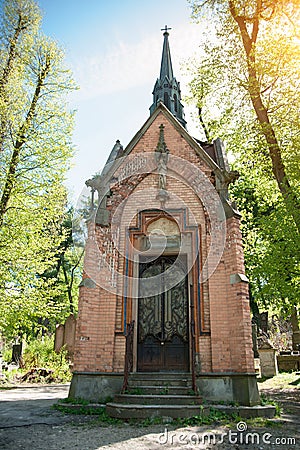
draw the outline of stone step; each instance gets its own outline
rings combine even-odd
[[[202,410],[202,406],[200,410],[200,405],[182,405],[178,404],[168,405],[152,405],[132,404],[128,404],[111,402],[106,404],[106,413],[111,417],[123,419],[128,419],[133,418],[142,419],[159,417],[182,418],[193,417],[191,416],[199,415]]]
[[[154,385],[168,387],[187,387],[191,386],[191,384],[190,380],[183,379],[173,380],[169,380],[165,379],[165,380],[149,378],[150,379],[130,379],[129,377],[128,384],[128,385],[135,386],[135,387],[139,386],[148,385]]]
[[[125,393],[133,395],[169,395],[194,395],[191,386],[184,386],[150,385],[131,385],[129,384]]]
[[[167,387],[176,386],[191,387],[192,383],[191,374],[187,373],[178,372],[180,373],[171,372],[173,373],[155,372],[139,372],[130,374],[128,381],[128,386],[132,387],[145,386],[162,386]]]
[[[209,415],[211,408],[213,408],[228,414],[234,414],[243,418],[264,417],[272,418],[275,414],[276,408],[272,405],[261,406],[261,405],[251,407],[243,406],[213,405],[180,405],[176,404],[172,405],[151,405],[129,404],[116,403],[112,402],[106,404],[106,413],[112,417],[123,419],[128,419],[133,418],[142,419],[159,417],[182,418],[187,418],[199,415]]]
[[[148,385],[171,386],[191,386],[191,373],[186,373],[178,372],[180,373],[171,372],[173,373],[155,372],[139,372],[137,373],[131,373],[129,377],[128,384],[136,386]]]
[[[202,403],[202,398],[198,396],[188,395],[138,395],[122,394],[118,394],[114,396],[114,403],[130,404],[153,405],[175,405],[173,404],[182,405],[198,405]]]

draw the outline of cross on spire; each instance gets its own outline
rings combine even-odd
[[[162,29],[160,30],[166,32],[164,34],[169,32],[167,31],[172,29],[173,28],[168,28],[166,24],[164,29]]]

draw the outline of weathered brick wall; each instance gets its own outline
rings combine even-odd
[[[97,371],[106,372],[123,370],[124,364],[125,339],[122,334],[124,318],[124,281],[114,273],[124,274],[125,268],[124,263],[128,244],[125,245],[129,226],[137,226],[138,212],[142,209],[160,208],[160,204],[154,193],[158,185],[158,175],[154,173],[134,175],[124,181],[112,183],[111,189],[112,193],[106,204],[111,216],[112,227],[91,226],[86,251],[84,279],[96,280],[96,284],[89,282],[80,288],[79,311],[74,360],[74,371]],[[238,372],[253,371],[253,362],[248,292],[248,286],[244,283],[230,284],[230,274],[244,273],[243,253],[238,218],[232,218],[227,221],[227,235],[225,249],[220,261],[218,254],[212,256],[210,263],[216,267],[211,277],[201,285],[201,297],[200,308],[201,324],[197,324],[198,338],[197,346],[201,372],[234,371]],[[187,208],[188,213],[187,224],[198,226],[200,235],[200,265],[202,269],[207,259],[211,238],[211,226],[208,213],[191,186],[169,170],[167,180],[167,189],[170,196],[166,204],[167,209]],[[196,155],[194,150],[174,128],[164,115],[160,114],[146,131],[132,150],[131,155],[155,151],[159,138],[159,125],[164,124],[164,137],[170,154],[191,162],[205,174],[213,184],[214,178],[210,167]],[[99,276],[99,267],[106,264],[108,268],[104,275]],[[101,288],[106,283],[111,284],[109,291]],[[181,175],[189,180],[187,171],[186,177],[183,169]],[[131,314],[129,301],[127,314]]]
[[[238,372],[254,372],[254,360],[252,346],[252,339],[249,296],[248,284],[242,281],[232,284],[228,283],[228,278],[230,281],[230,275],[239,274],[245,274],[244,261],[244,256],[242,242],[242,237],[240,229],[240,223],[239,219],[233,217],[227,221],[227,239],[224,256],[228,289],[228,311],[230,315],[231,355],[231,367]]]

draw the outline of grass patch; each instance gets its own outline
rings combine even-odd
[[[262,417],[259,417],[255,418],[248,418],[246,419],[248,427],[249,426],[255,427],[274,428],[282,428],[283,424],[283,423],[279,421],[275,421],[271,419]]]
[[[267,405],[271,405],[275,406],[275,416],[277,416],[277,417],[281,415],[282,410],[278,402],[274,400],[270,397],[263,393],[260,394],[261,404],[263,406]]]
[[[0,390],[6,390],[4,391],[9,390],[11,390],[15,388],[16,386],[9,385],[11,386],[0,385]]]
[[[297,385],[300,384],[300,377],[297,378],[297,379],[289,383],[289,385],[295,386],[299,386]]]
[[[217,423],[225,424],[232,423],[232,422],[240,419],[237,414],[233,413],[234,414],[229,414],[212,407],[210,408],[208,414],[206,410],[204,413],[204,408],[200,406],[200,411],[199,415],[194,416],[190,418],[180,418],[174,419],[174,423],[180,425],[186,426],[205,425],[209,425]]]
[[[104,406],[92,407],[83,400],[81,399],[64,399],[53,405],[53,408],[65,414],[92,416],[97,416],[97,423],[117,425],[127,423],[128,425],[135,426],[145,427],[153,425],[166,424],[166,417],[158,417],[142,419],[119,419],[110,417],[106,412]],[[171,424],[177,426],[184,426],[207,425],[218,423],[226,424],[235,422],[241,419],[235,414],[227,414],[214,408],[210,408],[209,412],[205,411],[202,405],[199,408],[199,414],[190,418],[185,418],[169,419]]]
[[[200,407],[199,415],[194,416],[190,418],[169,418],[169,423],[173,426],[187,426],[204,425],[208,425],[218,423],[227,424],[240,419],[237,415],[234,414],[230,415],[216,409],[211,408],[208,414],[206,410],[204,414],[204,407]],[[165,425],[167,421],[166,417],[152,417],[154,418],[138,419],[124,419],[123,423],[126,422],[130,425],[140,427],[145,427],[155,425]]]
[[[130,390],[126,390],[125,393],[125,394],[132,395],[144,395],[144,392],[142,388],[136,387],[138,388],[135,388]]]
[[[96,416],[97,420],[97,423],[106,424],[110,424],[114,425],[123,423],[123,421],[119,419],[113,418],[107,415],[106,410],[105,412],[105,407],[101,406],[97,407],[90,407],[90,406],[78,403],[64,403],[60,402],[53,405],[54,409],[61,412],[65,414],[79,415],[90,416]],[[75,408],[71,406],[78,406]]]
[[[263,378],[257,379],[258,383],[260,389],[290,389],[296,386],[300,383],[300,379],[299,375],[296,374],[296,372],[283,372],[278,374],[278,375],[271,378]]]
[[[199,407],[199,414],[189,418],[170,418],[168,422],[165,417],[157,417],[142,419],[119,419],[110,417],[107,413],[104,406],[94,407],[90,406],[80,399],[64,399],[53,405],[53,408],[65,414],[75,415],[94,416],[95,419],[87,425],[122,425],[126,424],[137,427],[147,427],[155,425],[165,425],[168,423],[173,427],[184,427],[210,425],[218,424],[230,428],[235,428],[237,423],[241,421],[247,421],[248,426],[267,428],[282,428],[283,424],[282,422],[262,417],[254,418],[242,418],[236,413],[229,414],[212,407],[208,411],[202,406]],[[272,400],[266,399],[267,404],[273,404]]]
[[[150,418],[151,417],[144,419],[127,419],[123,421],[123,423],[127,423],[132,426],[139,427],[146,427],[154,425],[159,425],[165,423],[165,419],[161,417],[156,417]]]
[[[67,397],[69,398],[61,399],[60,398],[59,403],[67,404],[78,405],[88,405],[89,403],[89,401],[85,399],[81,398],[71,398]]]

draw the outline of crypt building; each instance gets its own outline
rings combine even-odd
[[[169,44],[169,32],[165,28],[160,74],[154,86],[150,116],[125,148],[117,140],[102,172],[86,182],[92,193],[91,215],[88,219],[83,278],[81,282],[74,354],[73,376],[69,396],[79,397],[98,402],[129,389],[131,381],[145,378],[147,386],[154,380],[165,379],[174,384],[181,379],[188,380],[188,387],[203,398],[211,401],[236,402],[250,406],[259,403],[252,346],[248,283],[245,273],[239,212],[228,196],[228,185],[239,176],[230,169],[222,141],[202,142],[192,137],[187,131],[179,84],[173,73]]]

